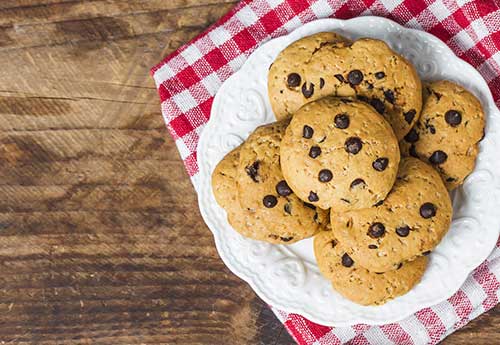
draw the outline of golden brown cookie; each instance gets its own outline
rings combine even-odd
[[[433,249],[440,241],[449,229],[452,213],[451,201],[447,191],[438,173],[429,165],[415,158],[409,157],[401,161],[396,182],[390,193],[380,206],[361,210],[342,213],[331,217],[333,231],[348,253],[359,265],[373,272],[386,272],[397,268],[401,262],[411,260]]]
[[[244,236],[258,240],[274,243],[290,244],[313,235],[329,222],[328,212],[303,203],[282,182],[283,178],[279,169],[279,162],[273,160],[275,150],[279,151],[279,146],[275,149],[253,146],[253,139],[265,144],[270,137],[274,138],[275,130],[283,124],[260,127],[251,135],[246,143],[229,153],[217,166],[212,175],[212,186],[216,200],[227,212],[228,220],[232,227]],[[256,202],[249,208],[243,208],[240,203],[240,195],[238,191],[237,180],[239,172],[249,177],[252,181],[250,186],[241,193],[245,197],[249,197]],[[246,169],[248,165],[240,162],[245,161],[246,153],[249,149],[247,144],[255,148],[258,155],[255,160],[260,163],[251,165],[251,169]],[[273,207],[275,197],[276,203]],[[239,179],[244,181],[244,177]],[[281,194],[278,194],[278,188]]]
[[[286,180],[300,199],[325,209],[332,208],[332,212],[338,212],[369,207],[384,199],[392,187],[396,177],[400,156],[397,140],[388,122],[369,106],[362,102],[328,96],[305,105],[296,112],[287,130],[281,146],[281,167]]]
[[[451,190],[462,184],[464,180],[473,170],[478,152],[478,143],[484,135],[485,117],[479,100],[469,92],[462,87],[449,81],[438,81],[427,84],[425,102],[421,116],[415,127],[406,135],[400,144],[403,154],[421,158],[434,166],[440,173],[448,189]]]
[[[336,46],[338,45],[343,46],[351,44],[349,40],[333,32],[321,32],[300,39],[292,43],[281,52],[270,67],[268,79],[269,98],[274,112],[278,120],[285,118],[294,112],[304,104],[308,100],[314,100],[332,94],[332,87],[326,87],[326,82],[324,70],[320,70],[323,66],[312,61],[316,53],[322,48],[328,45]],[[301,96],[303,83],[307,80],[308,91],[304,91],[307,97],[308,93],[312,94],[303,100],[302,97],[289,97],[292,93],[299,92]],[[329,80],[328,86],[333,86],[332,80]],[[333,75],[328,77],[333,78]]]
[[[333,288],[345,297],[354,302],[363,305],[378,305],[386,303],[389,300],[402,295],[406,293],[419,282],[425,271],[427,264],[427,257],[423,256],[419,257],[413,261],[401,263],[398,269],[383,273],[377,273],[371,272],[360,266],[343,250],[342,246],[334,236],[332,231],[322,231],[314,237],[314,252],[320,271],[326,278],[332,282]]]
[[[271,66],[268,76],[268,91],[271,104],[276,117],[280,119],[293,115],[302,105],[328,95],[347,96],[357,97],[371,105],[390,122],[398,139],[402,139],[418,119],[422,105],[421,83],[414,67],[403,57],[394,52],[383,41],[365,38],[351,43],[336,36],[331,37],[326,44],[324,38],[312,35],[293,43],[282,51]]]

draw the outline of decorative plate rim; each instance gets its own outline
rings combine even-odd
[[[360,323],[376,325],[399,321],[422,309],[446,300],[458,291],[470,273],[486,259],[495,246],[500,230],[500,219],[490,216],[469,216],[464,209],[478,211],[478,201],[470,194],[478,185],[488,192],[488,202],[496,205],[500,205],[500,180],[494,174],[495,169],[500,169],[500,164],[490,160],[491,154],[500,151],[500,112],[494,102],[490,91],[485,81],[471,65],[455,56],[451,49],[437,38],[426,32],[406,28],[390,20],[381,17],[365,16],[347,20],[333,19],[320,19],[301,26],[289,34],[270,40],[255,50],[241,68],[224,82],[215,97],[212,107],[211,118],[204,128],[198,144],[198,161],[200,170],[197,184],[199,205],[202,216],[214,236],[216,247],[223,261],[231,271],[249,284],[259,297],[276,308],[292,313],[297,313],[314,322],[329,326],[348,326]],[[306,278],[298,277],[302,274],[309,279],[321,281],[314,263],[299,259],[293,260],[293,251],[284,246],[261,243],[243,238],[232,229],[225,219],[226,215],[224,210],[218,206],[213,196],[211,184],[211,172],[218,160],[214,162],[213,154],[222,156],[238,144],[240,137],[230,138],[218,153],[211,144],[221,124],[220,113],[224,97],[236,81],[244,78],[249,71],[256,69],[254,63],[260,58],[275,59],[267,53],[277,47],[283,48],[297,39],[316,32],[334,30],[348,36],[359,27],[379,27],[390,34],[415,36],[430,43],[453,61],[453,66],[459,67],[455,72],[471,75],[474,88],[470,90],[480,98],[487,117],[486,135],[480,146],[480,152],[474,172],[467,178],[463,187],[455,193],[454,207],[459,209],[459,216],[455,217],[449,233],[431,256],[431,262],[436,261],[436,269],[444,270],[438,266],[449,261],[454,244],[444,241],[458,241],[456,234],[448,235],[454,230],[474,237],[467,232],[484,229],[480,239],[477,234],[475,238],[481,242],[474,256],[453,266],[453,274],[444,275],[439,287],[445,290],[438,295],[427,299],[414,295],[413,291],[382,306],[361,307],[338,296],[334,297],[338,304],[339,314],[342,318],[329,316],[312,307],[307,301],[314,301],[315,296],[303,297],[296,281],[287,281],[291,296],[278,296],[278,292],[272,292],[262,277],[257,265],[250,267],[231,252],[231,245],[245,243],[245,246],[251,247],[249,256],[264,254],[285,262],[285,268],[297,273],[298,280]],[[260,124],[273,121],[272,112],[262,119],[257,120]],[[397,301],[406,297],[407,302],[402,310]],[[409,298],[419,297],[423,300],[416,303]],[[247,134],[255,125],[242,131]],[[279,273],[277,278],[265,271],[273,279],[280,279]],[[268,104],[266,84],[265,104]],[[370,33],[362,36],[369,37],[374,35]],[[287,257],[291,258],[287,263]]]

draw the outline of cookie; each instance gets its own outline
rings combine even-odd
[[[354,260],[367,269],[374,272],[386,272],[397,268],[401,262],[411,260],[434,249],[449,229],[452,215],[451,201],[445,186],[436,170],[429,165],[415,158],[409,157],[401,160],[396,182],[390,193],[380,206],[367,209],[343,213],[331,217],[334,234],[343,244],[345,249]]]
[[[357,264],[343,249],[341,244],[334,236],[332,231],[322,231],[314,237],[314,252],[320,271],[327,279],[331,281],[334,289],[349,300],[362,305],[378,305],[386,303],[389,300],[402,295],[406,293],[419,282],[425,271],[427,264],[427,257],[423,256],[419,257],[413,261],[401,263],[398,269],[383,273],[377,273],[371,272]]]
[[[284,131],[284,123],[278,125],[274,124],[258,128],[243,145],[229,153],[217,166],[212,175],[212,187],[217,203],[227,211],[228,221],[234,229],[246,237],[272,243],[290,244],[313,235],[329,223],[328,211],[317,209],[312,205],[305,204],[294,195],[286,184],[280,182],[284,181],[279,166],[279,154],[276,158],[275,153],[279,152],[279,131]],[[257,202],[249,203],[250,207],[242,207],[239,200],[249,198]],[[256,159],[251,164],[247,163],[251,151],[257,153]],[[244,176],[239,176],[240,172],[251,180],[251,184],[247,186]],[[271,149],[271,142],[278,146]],[[238,186],[238,181],[247,187]]]
[[[284,49],[277,57],[269,69],[268,83],[269,97],[272,108],[278,120],[283,119],[294,113],[299,108],[308,100],[314,100],[332,94],[334,84],[330,79],[327,88],[324,73],[321,69],[321,65],[312,61],[316,53],[323,47],[327,45],[337,46],[336,45],[344,46],[352,43],[349,40],[333,32],[321,32],[303,38],[294,42]],[[292,94],[299,92],[304,97],[290,97]]]
[[[292,115],[304,104],[328,95],[356,97],[368,103],[387,119],[393,128],[398,140],[402,139],[418,119],[422,105],[421,83],[414,67],[403,57],[394,52],[383,41],[372,39],[360,39],[352,43],[340,39],[331,43],[321,44],[321,40],[313,35],[291,44],[280,53],[271,67],[268,76],[268,91],[271,105],[278,120]]]
[[[439,171],[449,191],[462,184],[464,180],[473,170],[478,152],[478,143],[484,135],[485,119],[483,110],[478,99],[462,87],[449,81],[439,81],[427,84],[425,90],[426,97],[421,117],[414,128],[406,135],[401,143],[402,153],[423,159],[433,165]]]
[[[390,126],[384,118],[365,103],[356,101],[329,96],[305,105],[296,112],[285,134],[281,147],[281,166],[286,181],[300,199],[324,209],[332,208],[333,213],[369,207],[384,199],[394,183],[396,177],[400,156],[397,140]]]

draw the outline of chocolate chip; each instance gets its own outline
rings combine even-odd
[[[461,113],[455,110],[448,110],[445,114],[445,120],[450,126],[455,127],[459,125],[461,123],[462,119]]]
[[[371,224],[368,230],[368,231],[367,235],[371,237],[372,238],[379,238],[385,235],[385,227],[382,223],[378,222],[374,222],[376,223]]]
[[[385,170],[387,168],[389,161],[387,158],[377,158],[372,164],[372,166],[375,170],[380,172]]]
[[[266,195],[263,199],[263,203],[266,208],[272,208],[276,206],[278,201],[276,197],[272,195]]]
[[[357,137],[349,137],[345,142],[345,146],[344,144],[345,149],[348,153],[355,154],[359,153],[362,148],[362,140]]]
[[[313,128],[307,125],[304,125],[303,130],[303,138],[309,139],[313,137],[314,132]]]
[[[382,71],[378,72],[375,73],[375,78],[377,79],[381,79],[385,77],[385,73]]]
[[[312,83],[311,82],[309,88],[307,87],[307,83],[304,83],[302,86],[302,94],[303,94],[305,98],[310,98],[314,93],[314,84]]]
[[[370,101],[368,97],[361,95],[357,95],[356,98],[361,101],[368,103],[370,102],[368,101]]]
[[[369,247],[367,248],[372,249],[378,249],[378,246],[373,244],[371,244],[367,246]]]
[[[383,114],[385,110],[385,106],[383,102],[377,98],[372,98],[370,101],[370,105],[375,108],[375,109],[378,113]]]
[[[351,267],[354,263],[354,262],[350,256],[346,253],[342,256],[341,261],[342,265],[345,267]]]
[[[353,70],[348,73],[348,80],[351,85],[357,85],[361,83],[363,79],[363,73],[359,70]]]
[[[309,152],[309,156],[314,159],[318,157],[321,153],[321,148],[318,146],[312,146]]]
[[[414,119],[416,115],[416,110],[414,109],[412,109],[407,112],[406,111],[403,115],[405,119],[408,124],[411,124]]]
[[[319,173],[318,177],[319,181],[325,183],[331,181],[333,177],[333,175],[331,171],[327,169],[322,169]]]
[[[349,127],[350,121],[348,114],[344,113],[343,113],[335,116],[334,121],[335,127],[341,129],[345,129]]]
[[[280,237],[281,241],[285,242],[289,242],[289,241],[293,240],[294,237],[293,236],[291,237]]]
[[[336,248],[335,247],[338,243],[338,241],[334,239],[333,241],[332,239],[331,243],[330,241],[332,248]]]
[[[415,158],[419,158],[418,154],[417,154],[415,145],[412,144],[410,147],[409,152],[410,155]]]
[[[430,255],[431,251],[426,251],[421,254],[425,256],[426,256]]]
[[[350,185],[350,187],[351,189],[359,185],[362,185],[364,187],[366,184],[364,180],[360,178],[356,178],[358,179],[353,180]]]
[[[310,192],[308,198],[309,201],[311,202],[315,202],[319,201],[319,197],[318,196],[315,192],[311,191]]]
[[[394,92],[391,90],[389,89],[384,91],[384,96],[387,101],[392,104],[394,104],[395,100]]]
[[[396,228],[396,233],[401,237],[406,237],[408,236],[410,231],[410,227],[406,225]]]
[[[424,219],[428,219],[434,217],[436,214],[436,209],[435,205],[429,202],[425,202],[420,208],[420,214]]]
[[[289,87],[296,87],[300,85],[301,83],[301,78],[299,74],[295,73],[292,73],[288,75],[287,79],[287,83]]]
[[[325,84],[325,80],[322,78],[320,78],[320,89],[322,89],[323,88]]]
[[[292,214],[291,211],[291,203],[286,203],[284,206],[284,210],[286,213],[291,215]]]
[[[447,156],[448,157],[446,153],[440,150],[436,150],[438,151],[433,152],[431,156],[429,157],[429,161],[431,164],[438,165],[443,163],[447,160]]]
[[[279,195],[284,197],[288,196],[293,193],[292,192],[291,188],[290,188],[285,180],[281,180],[276,186],[276,191],[278,194]]]
[[[448,177],[447,179],[446,177],[446,182],[452,182],[456,181],[456,179],[452,177]]]
[[[308,208],[315,210],[316,210],[316,206],[306,202],[303,202],[303,205]]]
[[[419,139],[419,135],[415,129],[413,127],[406,135],[404,138],[406,142],[410,143],[414,143],[418,141]]]
[[[255,182],[260,182],[259,179],[258,172],[260,164],[260,161],[257,160],[249,166],[245,167],[245,170],[248,176]]]
[[[335,74],[334,77],[340,81],[340,82],[345,83],[347,82],[343,76],[344,75],[339,74]]]

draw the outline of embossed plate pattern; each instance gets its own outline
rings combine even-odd
[[[268,42],[255,51],[240,70],[224,83],[215,97],[210,120],[204,129],[198,147],[200,173],[198,188],[200,209],[205,221],[213,233],[218,251],[225,264],[236,274],[249,283],[259,296],[268,303],[283,310],[300,314],[317,323],[332,326],[345,326],[359,323],[383,324],[400,320],[425,307],[433,305],[449,297],[456,292],[472,270],[484,261],[495,245],[500,229],[500,216],[496,213],[500,205],[500,177],[495,175],[500,169],[500,113],[496,107],[486,83],[473,67],[456,57],[445,44],[430,34],[405,28],[389,20],[376,17],[360,17],[351,20],[323,19],[306,24],[288,35]],[[210,183],[212,171],[225,154],[242,142],[255,127],[275,120],[267,95],[267,72],[270,65],[280,51],[296,39],[321,31],[335,31],[349,38],[370,37],[384,40],[395,50],[411,60],[424,80],[449,79],[463,85],[480,99],[487,116],[486,136],[480,145],[480,151],[475,170],[453,195],[454,215],[451,229],[430,257],[430,264],[421,282],[408,293],[382,306],[364,307],[348,301],[333,290],[329,282],[320,275],[314,258],[311,238],[290,246],[273,245],[244,238],[231,228],[226,219],[226,212],[215,202]]]

